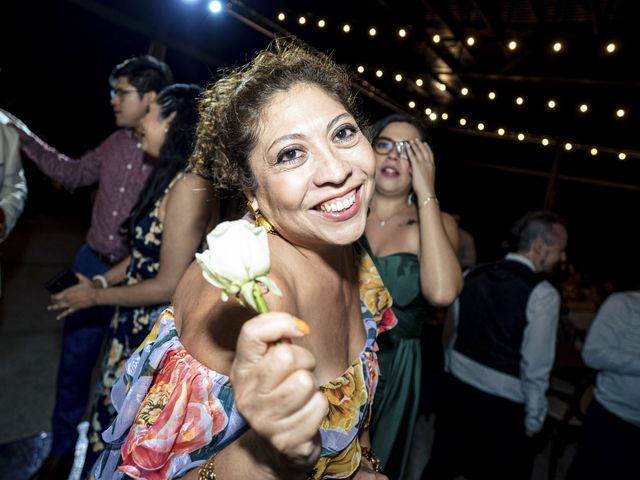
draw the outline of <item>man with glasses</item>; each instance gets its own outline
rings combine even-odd
[[[19,130],[22,151],[49,177],[72,188],[97,184],[98,188],[86,241],[77,254],[72,269],[94,280],[97,286],[107,287],[102,274],[126,258],[129,254],[128,241],[119,231],[120,224],[128,217],[153,167],[152,159],[145,157],[140,147],[141,120],[159,92],[173,81],[169,66],[149,55],[130,58],[116,66],[110,75],[111,101],[116,125],[120,128],[95,149],[78,159],[70,158],[46,144],[17,119],[13,117],[13,125]],[[77,427],[87,407],[92,370],[100,350],[106,329],[113,314],[113,307],[89,308],[65,318],[61,358],[58,373],[56,399],[52,422],[53,437],[50,455],[32,479],[67,478],[73,464],[75,447],[78,436]]]

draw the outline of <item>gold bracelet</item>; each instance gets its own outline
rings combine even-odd
[[[371,448],[365,446],[361,446],[361,452],[362,456],[366,459],[372,464],[373,470],[377,473],[381,473],[380,461]]]
[[[418,209],[421,209],[433,200],[435,200],[436,203],[438,203],[437,197],[435,196],[429,196],[419,205]]]
[[[215,454],[207,460],[200,468],[198,471],[198,480],[216,480],[217,478],[215,470],[214,462]]]

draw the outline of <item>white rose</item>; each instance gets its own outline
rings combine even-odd
[[[196,259],[202,270],[204,278],[213,285],[222,290],[221,297],[223,301],[227,301],[230,295],[235,295],[241,303],[250,305],[254,310],[259,311],[255,296],[256,292],[256,282],[262,283],[276,295],[281,296],[281,292],[273,281],[267,278],[271,265],[267,234],[264,228],[255,226],[244,220],[239,220],[230,222],[223,222],[207,235],[208,249],[202,253],[196,253]]]

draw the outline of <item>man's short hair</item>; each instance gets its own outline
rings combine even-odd
[[[564,219],[554,213],[546,211],[534,211],[526,214],[515,223],[512,230],[512,246],[515,247],[515,251],[522,252],[529,251],[534,240],[541,238],[548,245],[554,245],[559,239],[557,234],[553,227],[554,224],[561,224],[566,230],[568,227]]]
[[[143,55],[130,58],[117,65],[110,74],[109,80],[110,86],[115,87],[118,77],[125,77],[134,88],[135,86],[141,98],[147,92],[154,91],[158,93],[165,87],[173,82],[173,75],[168,65],[150,55]]]

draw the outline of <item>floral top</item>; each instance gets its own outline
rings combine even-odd
[[[112,400],[118,411],[117,419],[102,435],[108,446],[94,467],[91,479],[119,479],[129,477],[152,480],[180,477],[240,437],[249,427],[235,407],[233,390],[228,377],[210,369],[193,358],[180,343],[175,326],[172,309],[168,308],[158,319],[152,331],[127,364],[125,372],[113,388]],[[372,401],[378,379],[376,334],[394,327],[396,320],[391,308],[392,301],[371,259],[364,250],[358,249],[359,263],[360,297],[363,321],[367,334],[367,340],[358,358],[340,377],[320,387],[329,402],[329,411],[320,427],[322,449],[320,458],[308,479],[349,478],[359,467],[361,458],[359,433],[368,426]]]

